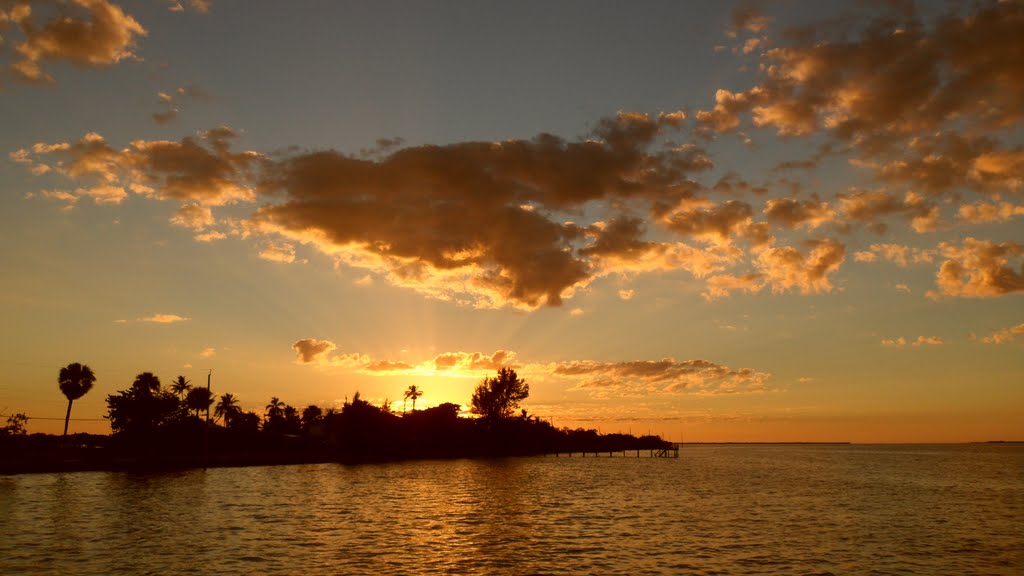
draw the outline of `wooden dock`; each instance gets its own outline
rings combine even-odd
[[[680,444],[674,443],[671,447],[652,449],[637,449],[613,451],[558,452],[546,454],[544,456],[563,457],[595,457],[612,458],[616,457],[623,458],[640,458],[644,457],[653,458],[679,458]]]

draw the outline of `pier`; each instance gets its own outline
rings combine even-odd
[[[641,458],[645,457],[650,458],[679,458],[680,443],[673,443],[670,447],[649,449],[632,449],[605,451],[558,452],[545,454],[545,456],[562,457],[580,457],[585,458],[589,457],[596,458],[600,457],[607,458]]]

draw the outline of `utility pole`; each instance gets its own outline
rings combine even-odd
[[[209,424],[210,422],[210,406],[208,403],[206,410],[206,421],[203,428],[203,441],[202,458],[204,471],[206,470],[208,463]],[[210,392],[211,388],[212,369],[209,368],[207,384],[207,391]],[[207,396],[212,399],[212,394]]]
[[[211,388],[212,369],[210,369],[208,374],[207,391],[210,392]],[[208,404],[206,410],[206,418],[207,426],[209,425],[210,417],[210,404]],[[211,400],[213,395],[210,395]]]

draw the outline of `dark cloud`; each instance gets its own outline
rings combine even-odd
[[[331,341],[309,338],[296,341],[292,346],[296,354],[298,363],[306,364],[315,363],[326,358],[336,349],[336,345]]]
[[[768,18],[755,8],[751,7],[743,7],[734,11],[732,18],[732,26],[734,30],[756,33],[763,32],[767,27],[769,23]]]
[[[367,356],[358,353],[348,354],[336,354],[337,346],[333,341],[307,338],[296,341],[292,344],[292,348],[296,355],[296,363],[301,364],[317,365],[323,367],[335,367],[355,369],[363,368],[372,362]]]
[[[211,4],[209,0],[189,0],[185,3],[194,10],[200,13],[205,13],[210,10]],[[180,0],[166,0],[168,4],[168,10],[175,12],[185,12],[185,7]]]
[[[412,287],[438,297],[461,300],[480,306],[512,305],[529,308],[560,304],[565,296],[594,277],[587,256],[607,252],[611,236],[598,234],[597,246],[586,247],[587,231],[554,216],[565,211],[575,211],[594,201],[614,207],[637,203],[652,209],[668,206],[691,193],[685,177],[690,171],[706,169],[702,151],[689,145],[654,152],[655,139],[666,126],[672,127],[671,117],[651,118],[642,114],[623,113],[600,122],[590,139],[572,142],[544,133],[532,139],[402,148],[375,160],[347,156],[331,151],[295,155],[274,165],[266,172],[260,190],[283,200],[260,208],[253,220],[257,227],[315,245],[326,253],[339,254],[348,264],[381,270],[393,283]]]
[[[175,108],[170,108],[162,112],[153,113],[151,117],[155,123],[162,126],[170,124],[176,120],[179,111]]]

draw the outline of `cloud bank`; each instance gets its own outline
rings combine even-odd
[[[292,348],[296,355],[296,363],[324,368],[341,368],[372,375],[449,376],[479,378],[492,375],[498,368],[514,367],[523,377],[542,382],[569,382],[576,390],[585,392],[596,398],[667,394],[687,394],[710,395],[763,392],[771,374],[747,368],[735,369],[705,360],[678,361],[670,357],[655,361],[603,362],[586,360],[543,363],[522,361],[514,351],[500,350],[488,355],[478,352],[442,352],[431,359],[416,363],[373,358],[359,353],[339,354],[333,341],[308,338],[294,342]]]
[[[985,2],[925,22],[909,10],[776,35],[772,21],[751,10],[738,11],[728,32],[759,65],[748,90],[716,90],[713,106],[691,113],[621,113],[599,120],[585,136],[573,140],[542,132],[529,139],[408,146],[399,138],[385,139],[358,154],[292,148],[272,154],[236,149],[240,133],[224,126],[175,140],[135,140],[119,148],[97,133],[62,142],[39,142],[8,154],[11,160],[54,185],[32,194],[71,209],[86,201],[113,206],[137,196],[179,204],[169,223],[191,231],[200,243],[235,237],[252,241],[259,258],[283,264],[309,261],[303,253],[317,253],[365,278],[377,279],[435,298],[481,308],[559,306],[607,275],[626,282],[638,274],[688,273],[708,302],[739,294],[830,294],[841,290],[848,250],[856,262],[891,261],[902,267],[942,259],[930,297],[990,298],[1021,292],[1020,244],[972,238],[913,249],[890,241],[858,247],[858,233],[887,234],[896,226],[927,238],[950,227],[1008,222],[1024,213],[1013,196],[1021,194],[1024,149],[1005,140],[1024,118],[1024,73],[1013,55],[1024,48],[1024,6],[1014,2]],[[784,179],[759,185],[730,170],[723,175],[706,146],[716,135],[746,128],[770,129],[785,137],[825,140],[811,158],[782,164],[809,168],[835,154],[875,176],[876,187],[804,193],[799,182]],[[65,19],[37,25],[29,4],[18,4],[6,15],[26,36],[15,50],[30,64],[64,57],[103,66],[134,56],[134,41],[146,31],[116,6],[104,0],[74,0]],[[177,100],[199,92],[187,87],[160,96],[171,112]],[[224,218],[225,206],[244,206],[248,216]],[[73,49],[62,25],[84,44]],[[209,9],[205,2],[192,2],[197,12]],[[632,288],[619,285],[624,300]]]

